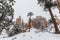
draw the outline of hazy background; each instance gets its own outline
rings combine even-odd
[[[31,17],[33,18],[39,15],[44,17],[48,20],[50,17],[49,12],[46,12],[42,10],[44,9],[37,4],[38,1],[36,0],[15,0],[16,2],[14,6],[14,11],[15,9],[14,15],[14,19],[13,19],[15,22],[16,18],[18,18],[20,15],[24,21],[24,22],[28,22],[26,21],[28,20],[27,13],[32,12],[35,14]],[[57,8],[56,8],[53,10],[52,8],[54,15],[58,15],[59,13]]]

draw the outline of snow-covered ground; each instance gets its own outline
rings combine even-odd
[[[60,34],[53,34],[46,32],[40,32],[36,29],[32,28],[31,27],[30,32],[21,33],[16,35],[12,37],[5,37],[1,35],[0,38],[0,40],[60,40]],[[4,33],[4,31],[1,33],[6,36],[7,35],[2,33]]]

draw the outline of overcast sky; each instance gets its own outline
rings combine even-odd
[[[37,16],[42,16],[46,18],[47,19],[51,18],[50,17],[49,12],[46,12],[42,10],[44,9],[37,4],[38,1],[36,0],[15,0],[16,2],[14,6],[14,11],[15,9],[14,15],[14,19],[15,21],[17,17],[18,18],[20,15],[24,21],[24,22],[28,22],[26,21],[28,20],[27,13],[32,12],[35,14],[31,17],[33,18]],[[52,8],[54,15],[56,14],[57,16],[59,13],[58,14],[58,9],[56,7],[54,10]]]

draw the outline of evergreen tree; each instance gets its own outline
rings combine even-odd
[[[49,11],[50,15],[54,25],[55,29],[55,33],[60,33],[57,25],[56,21],[52,12],[51,8],[56,6],[59,5],[54,2],[52,1],[54,0],[38,0],[38,4],[39,4],[44,7],[45,12],[46,10]]]
[[[33,12],[30,12],[26,15],[29,16],[29,30],[31,27],[31,16],[34,15]]]
[[[0,0],[0,30],[1,28],[0,33],[2,30],[3,29],[7,29],[9,25],[10,26],[13,22],[12,21],[14,13],[13,4],[14,6],[15,1],[13,0]]]
[[[1,26],[5,26],[11,25],[8,23],[11,23],[13,18],[13,17],[14,13],[13,15],[14,11],[13,7],[12,7],[15,1],[13,0],[14,1],[8,0],[0,0],[0,24]],[[4,25],[2,25],[2,24],[3,24]],[[9,25],[7,25],[7,24],[8,24]]]

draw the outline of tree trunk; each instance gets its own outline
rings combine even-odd
[[[31,24],[31,16],[29,19],[29,30],[30,32]]]
[[[55,29],[55,33],[59,33],[59,30],[55,19],[51,10],[51,8],[49,8],[49,12],[53,22]]]

